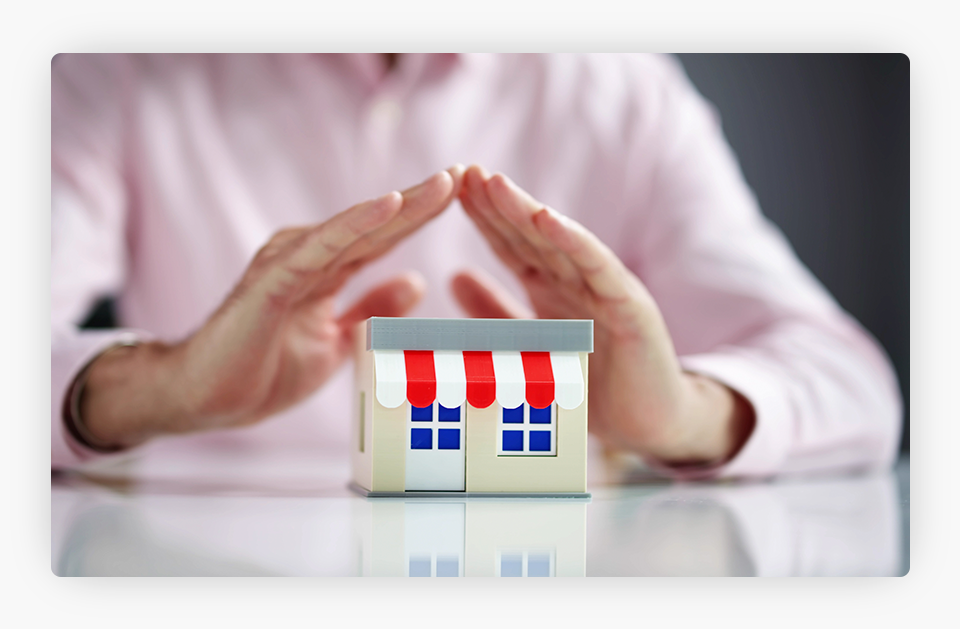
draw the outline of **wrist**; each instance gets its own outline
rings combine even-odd
[[[662,440],[651,454],[661,462],[670,465],[697,465],[701,466],[718,465],[729,461],[742,447],[752,432],[755,419],[753,408],[743,396],[719,382],[698,374],[683,372],[681,376],[681,400],[676,418]]]
[[[176,386],[173,381],[177,372],[172,347],[156,342],[115,348],[102,354],[86,368],[78,400],[79,420],[94,442],[110,445],[113,450],[125,449],[139,445],[158,435],[175,431],[177,420],[182,417],[182,409],[177,408]]]

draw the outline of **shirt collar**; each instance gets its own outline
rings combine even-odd
[[[384,57],[379,53],[344,53],[333,56],[372,93],[383,90],[406,92],[419,82],[437,80],[458,69],[469,64],[469,56],[462,53],[402,53],[397,61],[397,66],[388,72]]]

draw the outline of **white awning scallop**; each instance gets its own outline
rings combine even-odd
[[[583,403],[585,395],[585,389],[579,354],[575,352],[550,352],[550,359],[553,372],[556,402],[559,407],[569,410],[575,409]]]
[[[519,352],[496,352],[492,352],[493,365],[496,381],[496,399],[502,408],[515,408],[523,404],[525,399],[525,375],[521,356]]]
[[[443,406],[449,408],[455,408],[463,405],[466,399],[466,380],[463,353],[454,351],[433,351],[436,380],[436,391],[437,401]]]
[[[374,363],[376,387],[376,398],[381,405],[387,408],[397,408],[406,401],[407,392],[406,373],[404,355],[403,350],[382,350],[374,352]]]

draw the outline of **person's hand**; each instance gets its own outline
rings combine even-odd
[[[738,394],[710,379],[682,371],[668,331],[655,301],[639,279],[600,240],[581,225],[538,202],[501,174],[490,176],[479,166],[471,166],[465,173],[459,200],[500,259],[522,280],[538,318],[595,320],[595,350],[589,361],[589,428],[610,446],[631,450],[660,462],[675,464],[717,463],[728,459],[741,447],[753,428],[753,408]],[[456,275],[451,289],[470,316],[499,318],[532,316],[488,277],[473,271]]]
[[[281,230],[259,251],[228,298],[195,334],[175,345],[151,343],[106,353],[91,364],[81,402],[81,419],[94,437],[112,445],[132,446],[158,435],[251,424],[290,406],[312,393],[333,375],[351,351],[354,324],[371,316],[401,316],[412,308],[426,290],[419,274],[403,274],[377,287],[340,315],[334,312],[334,294],[352,274],[441,212],[459,193],[464,168],[459,165],[437,174],[403,193],[395,192],[355,206],[318,225]]]

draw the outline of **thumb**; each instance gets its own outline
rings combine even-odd
[[[426,291],[426,282],[421,274],[414,272],[408,272],[377,286],[360,299],[339,318],[338,323],[342,326],[351,326],[372,316],[385,316],[389,317],[402,316],[411,310],[422,298]]]
[[[510,295],[506,288],[501,285],[488,275],[478,270],[469,270],[458,273],[451,281],[451,288],[457,300],[469,316],[477,318],[533,318],[533,314],[521,303]]]

